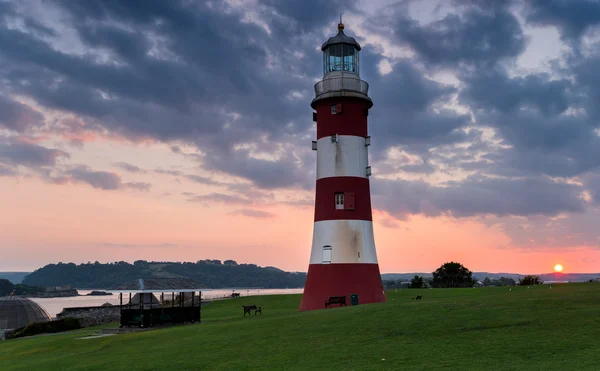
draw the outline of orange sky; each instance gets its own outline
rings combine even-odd
[[[307,271],[312,238],[314,193],[285,187],[304,186],[316,162],[309,144],[315,137],[309,104],[313,96],[312,85],[321,75],[320,44],[336,30],[338,10],[333,2],[321,2],[322,13],[283,2],[259,5],[231,0],[225,9],[212,3],[188,9],[169,2],[175,11],[140,18],[191,16],[187,21],[149,22],[144,29],[126,19],[145,10],[118,7],[126,16],[98,20],[109,33],[91,41],[76,24],[84,14],[93,19],[101,14],[92,6],[87,13],[59,3],[21,4],[17,2],[9,23],[0,23],[4,49],[0,79],[0,145],[6,149],[0,156],[0,271],[29,271],[56,262],[229,259],[293,271]],[[376,246],[381,272],[430,272],[449,260],[459,261],[475,272],[550,273],[556,263],[564,265],[564,272],[599,272],[600,165],[596,161],[600,138],[593,98],[600,94],[591,75],[580,73],[597,64],[595,38],[578,40],[589,50],[573,59],[571,29],[557,17],[545,26],[527,21],[523,9],[486,8],[472,11],[447,1],[399,2],[392,0],[358,0],[358,10],[343,7],[345,30],[362,44],[360,75],[368,81],[375,106],[369,119],[370,161],[382,150],[372,164],[371,185],[392,184],[372,203],[406,218],[398,221],[381,210],[373,209]],[[478,184],[479,197],[473,197],[466,180],[474,173],[491,182]],[[192,21],[213,32],[203,35],[175,29]],[[475,216],[466,218],[424,217],[429,210]],[[107,175],[115,190],[94,188],[94,179]],[[454,182],[462,186],[459,193],[441,192]],[[20,152],[14,148],[24,143],[43,146]],[[495,121],[499,111],[514,111],[506,119]],[[495,180],[511,183],[495,188],[487,186]],[[34,35],[47,27],[55,36]],[[284,26],[295,32],[272,32]],[[85,176],[73,176],[82,167]],[[294,53],[281,46],[294,45]]]
[[[237,214],[238,206],[189,202],[175,192],[169,196],[162,196],[163,188],[175,187],[171,178],[153,174],[153,190],[146,192],[125,190],[109,191],[95,189],[85,184],[54,185],[46,183],[34,177],[0,178],[0,235],[2,260],[0,270],[6,271],[31,270],[52,262],[118,261],[149,260],[194,261],[201,259],[232,259],[242,262],[276,266],[286,270],[303,271],[307,270],[312,234],[313,207],[278,204],[260,208],[274,215],[265,219]],[[374,210],[374,218],[377,249],[381,272],[430,272],[448,260],[458,261],[475,271],[534,273],[550,272],[555,263],[562,263],[566,272],[595,272],[600,258],[600,251],[585,247],[551,248],[536,247],[526,250],[512,247],[510,238],[499,229],[489,227],[476,220],[457,220],[443,217],[433,218],[414,216],[390,228],[390,216]],[[211,192],[211,187],[183,182],[176,184],[179,191],[194,191],[200,194]]]

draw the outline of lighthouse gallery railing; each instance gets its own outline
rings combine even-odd
[[[368,95],[369,84],[365,81],[356,78],[340,77],[332,77],[320,81],[315,84],[314,88],[316,96],[335,91],[349,91],[356,92]]]

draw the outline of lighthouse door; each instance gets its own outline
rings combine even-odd
[[[322,259],[322,263],[325,264],[330,264],[331,262],[332,247],[328,245],[324,245],[326,246],[323,246]]]

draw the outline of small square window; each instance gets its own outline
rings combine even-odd
[[[335,206],[336,210],[343,210],[344,208],[344,193],[335,193]]]
[[[331,108],[331,114],[336,114],[337,112],[336,105],[334,104],[335,105],[331,105],[330,110]]]

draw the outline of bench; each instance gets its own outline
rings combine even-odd
[[[327,308],[328,306],[331,307],[331,304],[339,304],[340,308],[343,304],[343,306],[346,306],[346,296],[332,296],[326,301],[325,302],[325,307]]]
[[[242,305],[244,310],[244,316],[245,316],[247,312],[250,316],[251,314],[251,310],[254,310],[254,314],[260,313],[262,316],[262,308],[255,305],[251,305],[245,306],[247,305]]]

